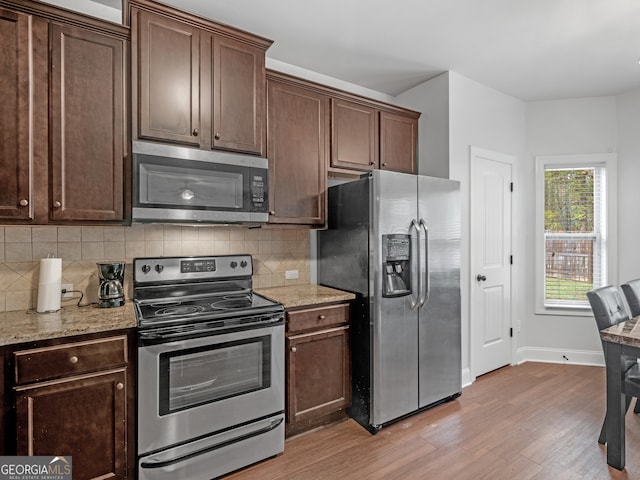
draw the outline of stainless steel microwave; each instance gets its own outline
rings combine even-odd
[[[133,142],[133,183],[132,216],[134,222],[227,223],[264,223],[268,221],[268,159],[247,155],[216,151],[207,151],[190,148],[145,142]]]

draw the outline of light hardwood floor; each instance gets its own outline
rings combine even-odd
[[[376,435],[371,435],[351,419],[286,441],[284,454],[227,476],[224,480],[289,480],[434,479],[443,480],[488,479],[493,480],[640,479],[640,415],[634,415],[631,408],[627,416],[627,467],[622,473],[606,465],[606,448],[596,443],[605,409],[605,372],[603,368],[580,366],[533,363],[527,363],[514,367],[506,367],[481,377],[472,385],[466,388],[458,399],[413,416],[388,427]]]

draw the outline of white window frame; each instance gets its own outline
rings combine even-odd
[[[545,168],[576,168],[603,167],[606,171],[606,200],[606,231],[602,232],[602,240],[605,245],[606,256],[607,284],[617,284],[617,154],[613,153],[591,154],[546,156],[535,156],[535,200],[536,204],[535,213],[535,247],[536,251],[535,260],[535,313],[547,315],[592,316],[591,308],[587,305],[557,305],[551,306],[545,305],[544,293],[545,279],[545,246],[544,223],[544,176]]]

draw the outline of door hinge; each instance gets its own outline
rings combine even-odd
[[[510,265],[513,265],[513,255],[510,255]]]
[[[513,192],[514,190],[514,184],[512,181],[510,184],[510,192]]]
[[[513,337],[513,329],[514,328],[510,327],[510,337]]]

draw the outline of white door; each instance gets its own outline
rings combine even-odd
[[[470,318],[471,370],[473,377],[478,376],[511,363],[511,198],[512,172],[514,157],[507,155],[471,147],[471,169],[470,216],[471,220],[470,253]]]

